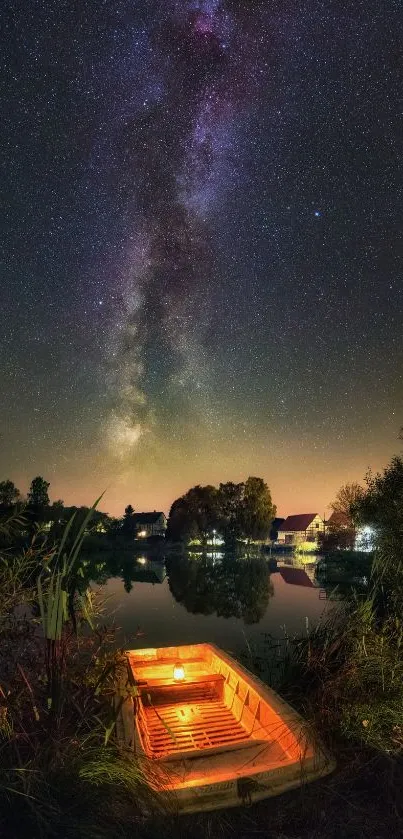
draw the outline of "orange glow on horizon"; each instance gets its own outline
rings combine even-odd
[[[90,454],[86,463],[74,459],[49,469],[48,460],[36,459],[27,475],[10,470],[9,477],[23,493],[27,492],[31,477],[42,474],[50,483],[49,493],[51,501],[62,498],[66,506],[89,506],[105,490],[99,509],[119,518],[129,502],[138,511],[159,510],[168,515],[172,502],[196,484],[211,484],[218,486],[220,482],[245,480],[249,475],[260,476],[267,482],[279,517],[311,510],[324,514],[340,487],[347,482],[356,481],[364,485],[364,479],[369,467],[375,472],[381,471],[401,448],[394,429],[390,429],[387,441],[381,433],[356,440],[338,442],[330,438],[325,447],[315,448],[312,441],[273,440],[269,448],[266,442],[269,430],[259,439],[211,444],[211,440],[205,437],[194,440],[194,447],[188,442],[161,449],[156,445],[148,450],[139,450],[135,463],[129,462],[123,466],[107,459],[97,460],[97,454]]]

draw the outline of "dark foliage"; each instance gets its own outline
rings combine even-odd
[[[196,486],[174,502],[171,508],[168,520],[167,539],[174,542],[179,541],[187,544],[190,540],[198,538],[204,544],[215,529],[224,538],[227,546],[233,548],[237,540],[243,538],[249,540],[265,540],[270,532],[270,526],[277,510],[272,502],[269,488],[261,478],[249,477],[245,483],[221,483],[218,489],[212,486]]]

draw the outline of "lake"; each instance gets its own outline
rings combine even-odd
[[[105,582],[99,587],[106,600],[106,612],[113,616],[117,626],[119,644],[127,648],[136,648],[204,642],[213,642],[225,650],[238,656],[243,655],[248,648],[259,649],[269,636],[277,639],[302,634],[315,625],[330,607],[325,591],[316,585],[314,576],[316,557],[280,559],[276,573],[270,573],[267,558],[243,559],[223,558],[219,556],[201,557],[171,557],[157,561],[145,554],[141,556],[128,555],[120,565],[119,571],[107,579],[109,562],[98,564],[98,575]]]

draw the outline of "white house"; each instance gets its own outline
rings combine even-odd
[[[317,543],[319,534],[324,532],[325,528],[325,523],[322,517],[316,513],[309,513],[289,516],[283,521],[278,530],[278,536],[277,541],[279,544],[292,545],[298,545],[305,542]]]
[[[162,512],[155,512],[150,512],[136,513],[132,516],[136,527],[137,538],[148,538],[151,536],[165,536],[167,521],[165,514]]]

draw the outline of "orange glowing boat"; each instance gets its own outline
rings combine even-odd
[[[130,676],[136,687],[136,698],[125,701],[120,721],[120,738],[143,763],[151,787],[173,793],[179,811],[186,812],[217,809],[255,801],[284,792],[325,775],[334,769],[335,764],[326,754],[322,746],[314,740],[302,718],[274,692],[232,658],[213,645],[207,644],[136,650],[127,652]]]

